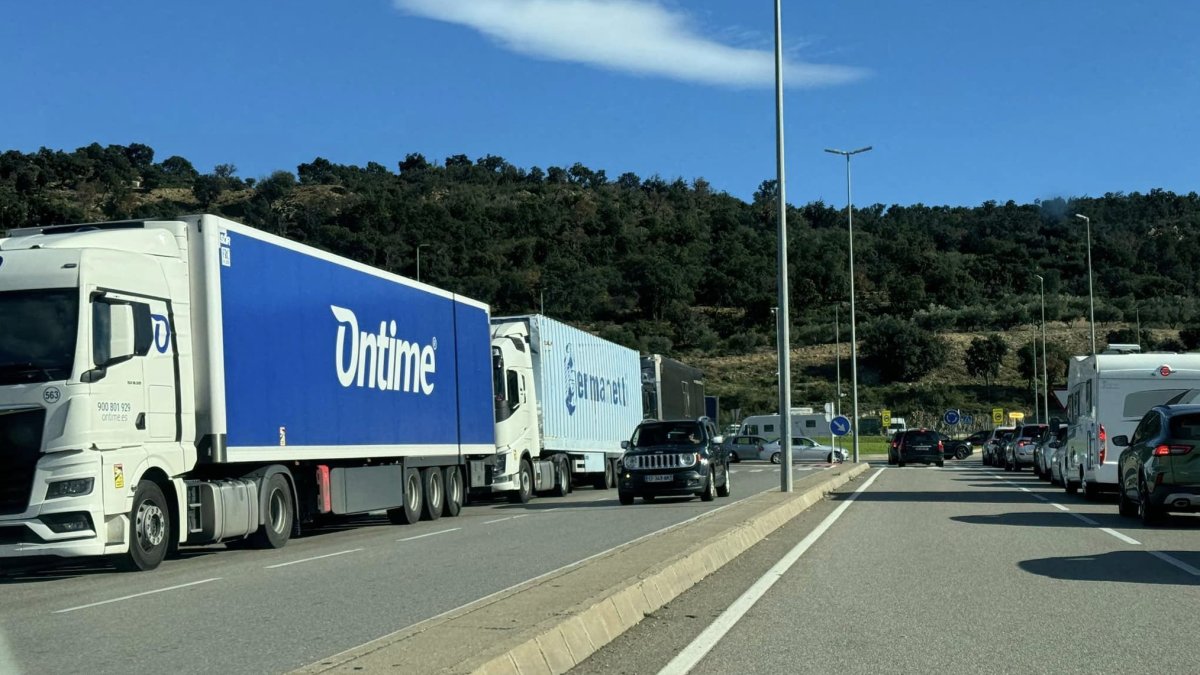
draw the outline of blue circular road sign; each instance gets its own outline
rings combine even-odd
[[[952,426],[959,424],[961,417],[959,411],[954,409],[945,411],[943,419],[945,423]]]
[[[851,428],[850,420],[844,416],[840,415],[833,418],[830,422],[830,427],[831,431],[834,436],[845,436],[850,432]]]

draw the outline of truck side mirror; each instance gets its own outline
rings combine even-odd
[[[1126,447],[1129,445],[1129,441],[1128,436],[1124,435],[1117,435],[1112,440],[1112,444],[1117,447]]]

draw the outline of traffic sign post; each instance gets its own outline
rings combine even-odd
[[[1001,408],[994,408],[992,411],[992,421],[994,425],[998,426],[1003,424],[1005,419],[1004,410]]]
[[[891,425],[891,411],[886,409],[881,411],[881,422],[883,429],[884,435],[886,436],[888,427]]]
[[[839,437],[847,435],[851,430],[851,424],[849,419],[844,416],[840,415],[833,418],[830,422],[830,430],[834,436]]]
[[[943,421],[950,426],[956,426],[960,421],[961,417],[959,411],[955,409],[950,409],[945,411],[943,418]]]

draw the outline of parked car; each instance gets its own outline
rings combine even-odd
[[[944,466],[943,443],[937,432],[924,429],[904,431],[897,447],[897,466],[902,467],[911,462],[920,462],[927,465],[935,464],[939,467]]]
[[[1000,460],[1002,445],[1011,435],[1015,428],[1014,426],[1001,426],[993,428],[983,444],[982,457],[983,464],[993,466],[1001,466]]]
[[[721,445],[732,463],[736,463],[748,459],[758,459],[764,446],[770,443],[768,439],[755,435],[736,435],[727,437]]]
[[[621,442],[625,452],[619,461],[618,497],[621,505],[631,505],[638,496],[651,503],[657,496],[698,496],[704,501],[712,501],[716,496],[727,497],[730,493],[729,460],[721,445],[723,440],[707,417],[696,420],[677,420],[667,421],[645,420],[635,428],[631,440]]]
[[[1045,434],[1042,438],[1034,447],[1034,473],[1041,479],[1053,482],[1052,475],[1051,460],[1053,451],[1066,442],[1067,428],[1065,424],[1060,424],[1056,429]]]
[[[1005,445],[1005,451],[1003,462],[1005,471],[1018,471],[1024,466],[1032,466],[1034,447],[1048,431],[1048,424],[1021,424],[1013,433],[1012,437]]]
[[[797,436],[792,438],[792,445],[793,461],[817,461],[830,463],[844,461],[846,457],[845,450],[822,444],[808,437]],[[782,452],[779,440],[774,440],[764,446],[759,455],[760,459],[767,460],[774,464],[780,464]]]
[[[981,448],[990,433],[989,431],[980,431],[972,434],[964,439],[955,441],[954,454],[956,459],[962,460],[973,454],[977,448]]]
[[[1146,413],[1136,427],[1131,438],[1121,435],[1111,439],[1114,446],[1123,448],[1118,460],[1118,509],[1121,516],[1139,517],[1146,526],[1160,522],[1168,512],[1200,512],[1200,450],[1200,405],[1159,405]]]

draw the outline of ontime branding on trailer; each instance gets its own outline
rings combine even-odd
[[[397,321],[380,321],[378,334],[374,334],[359,330],[359,323],[354,311],[333,305],[329,306],[338,323],[335,355],[338,380],[343,388],[355,386],[388,391],[401,391],[431,395],[436,387],[429,377],[436,372],[436,357],[437,341],[435,336],[428,345],[397,339]]]

